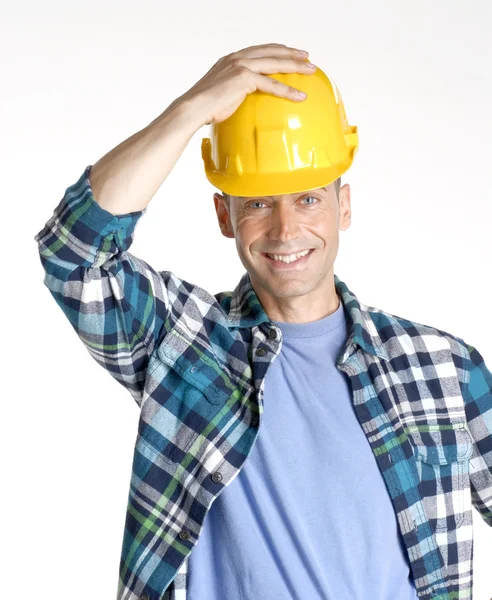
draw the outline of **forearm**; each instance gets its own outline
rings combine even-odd
[[[121,143],[105,155],[92,166],[90,174],[90,181],[95,201],[103,208],[114,215],[120,215],[144,209],[153,197],[176,163],[192,136],[203,124],[196,109],[196,103],[182,100],[178,98],[166,110],[147,126]]]

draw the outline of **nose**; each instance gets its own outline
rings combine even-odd
[[[272,211],[271,216],[269,234],[270,239],[277,240],[282,243],[288,242],[290,240],[298,238],[300,234],[300,226],[298,220],[299,216],[297,215],[294,207],[277,205]]]

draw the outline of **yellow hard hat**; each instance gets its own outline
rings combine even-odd
[[[307,93],[307,98],[300,101],[290,100],[259,91],[248,94],[236,111],[220,124],[210,124],[209,138],[203,138],[201,148],[207,179],[222,192],[236,196],[263,196],[295,193],[323,187],[334,181],[350,168],[358,146],[358,136],[357,127],[348,124],[341,95],[336,85],[319,67],[313,74],[281,73],[268,76]]]

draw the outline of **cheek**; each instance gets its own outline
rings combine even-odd
[[[249,249],[261,235],[259,228],[255,224],[250,221],[244,221],[243,223],[239,223],[236,228],[236,238],[241,246],[245,249]]]
[[[323,237],[330,238],[335,236],[338,230],[337,224],[337,220],[335,216],[330,214],[326,214],[318,216],[313,223],[313,227],[315,228],[316,232],[323,236]]]

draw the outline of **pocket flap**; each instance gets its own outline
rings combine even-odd
[[[434,464],[446,464],[450,462],[467,460],[471,456],[473,449],[473,439],[464,422],[457,422],[457,423],[433,425],[426,423],[410,425],[404,428],[408,438],[413,447],[416,457],[424,462]]]
[[[171,331],[157,349],[157,355],[161,361],[165,363],[178,373],[183,379],[201,391],[211,404],[224,404],[228,397],[225,391],[215,383],[221,378],[221,369],[215,358],[206,352],[197,348],[191,343],[184,345],[179,335],[173,331]],[[179,346],[173,341],[179,339]]]

